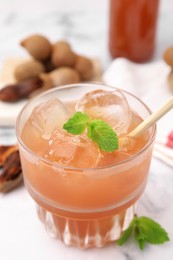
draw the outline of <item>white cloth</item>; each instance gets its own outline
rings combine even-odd
[[[170,71],[170,68],[163,60],[151,63],[141,64],[137,64],[130,61],[124,58],[116,58],[111,64],[107,70],[103,75],[103,80],[106,84],[120,88],[130,92],[141,98],[151,109],[153,111],[157,110],[165,102],[170,98],[173,94],[169,88],[168,83],[168,75]],[[166,147],[166,158],[171,157],[170,161],[164,159],[165,157],[165,150],[164,143],[159,145],[159,150],[162,153],[158,152],[158,145],[157,141],[158,139],[160,144],[160,136],[167,136],[173,129],[173,109],[158,121],[157,126],[157,135],[156,139],[157,147],[157,154],[155,149],[154,155],[168,164],[173,167],[173,150]]]

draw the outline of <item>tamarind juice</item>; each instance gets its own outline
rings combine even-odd
[[[29,102],[21,112],[17,121],[17,134],[24,178],[26,188],[36,203],[38,216],[43,223],[48,233],[60,240],[65,244],[75,246],[83,249],[90,247],[102,247],[107,243],[118,239],[124,229],[128,226],[134,215],[134,205],[143,192],[147,182],[155,133],[155,126],[151,127],[146,133],[135,139],[123,144],[124,139],[130,131],[149,115],[150,111],[144,103],[134,96],[124,91],[101,85],[89,84],[76,84],[53,89],[38,96]],[[97,144],[90,140],[85,133],[78,135],[69,134],[61,127],[77,109],[88,113],[91,117],[105,119],[115,130],[119,138],[119,149],[112,152],[101,151]]]

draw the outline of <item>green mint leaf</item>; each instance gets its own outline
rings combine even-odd
[[[128,239],[131,235],[134,229],[135,223],[135,217],[131,222],[128,228],[123,232],[121,237],[115,242],[120,246],[122,246]]]
[[[134,217],[134,218],[127,229],[125,230],[119,240],[117,240],[117,244],[121,246],[122,245],[126,242],[133,232],[135,238],[138,243],[140,249],[143,250],[145,246],[145,243],[148,243],[156,245],[157,244],[162,244],[170,240],[167,233],[160,224],[159,224],[153,220],[147,217],[141,216],[143,217]]]
[[[169,241],[169,238],[167,232],[162,228],[160,224],[159,224],[153,220],[147,217],[143,217],[145,216],[137,218],[136,223],[136,228],[138,230],[134,233],[138,234],[134,236],[138,242],[141,240],[142,240],[151,244],[161,244],[167,241]]]
[[[84,113],[80,112],[76,112],[68,121],[68,122],[63,125],[63,129],[70,133],[77,135],[82,134],[87,127],[87,136],[93,141],[97,143],[100,149],[109,152],[111,152],[118,149],[118,138],[116,134],[112,128],[105,122],[101,120],[95,119],[97,120],[90,120],[88,115]]]
[[[146,243],[145,238],[143,235],[140,231],[137,225],[134,230],[134,234],[135,238],[138,243],[140,249],[143,250],[145,245],[145,241]]]
[[[89,119],[88,115],[85,114],[81,112],[76,112],[68,121],[68,122],[63,125],[63,129],[64,129],[68,132],[73,134],[76,135],[82,134],[86,128],[89,121]]]
[[[97,119],[90,121],[89,125],[88,126],[88,132],[87,134],[90,139],[92,139],[92,141],[96,142],[101,150],[103,150],[107,152],[111,152],[118,149],[118,138],[116,134],[112,128],[105,122],[101,120]]]

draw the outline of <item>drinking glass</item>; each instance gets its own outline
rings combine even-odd
[[[148,139],[145,146],[141,148],[138,152],[126,160],[107,166],[96,168],[76,168],[50,161],[42,157],[27,146],[23,140],[22,135],[23,129],[34,108],[40,104],[49,100],[53,97],[56,97],[64,103],[69,103],[81,98],[84,94],[94,90],[100,89],[110,91],[116,89],[105,85],[91,84],[85,84],[81,83],[54,88],[45,92],[29,101],[20,113],[17,119],[16,129],[21,160],[25,186],[31,196],[36,203],[38,217],[43,223],[49,234],[62,241],[65,245],[70,245],[84,249],[90,247],[102,247],[109,242],[117,240],[120,236],[123,230],[127,228],[134,215],[134,206],[146,187],[151,159],[156,130],[155,124],[148,131]],[[138,98],[128,92],[121,90],[125,96],[132,110],[136,111],[143,120],[149,116],[151,112],[149,108]],[[28,139],[33,142],[31,133],[28,133]]]

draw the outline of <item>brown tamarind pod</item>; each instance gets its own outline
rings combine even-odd
[[[21,41],[21,46],[23,46],[28,51],[31,56],[38,60],[45,60],[49,58],[51,54],[52,49],[52,45],[47,38],[43,36],[38,34],[35,34],[28,37]]]
[[[60,42],[55,43],[53,47],[51,58],[52,64],[56,67],[66,66],[73,67],[76,61],[76,57],[77,57],[75,53],[71,50],[70,46],[67,42],[63,41],[58,41]]]

